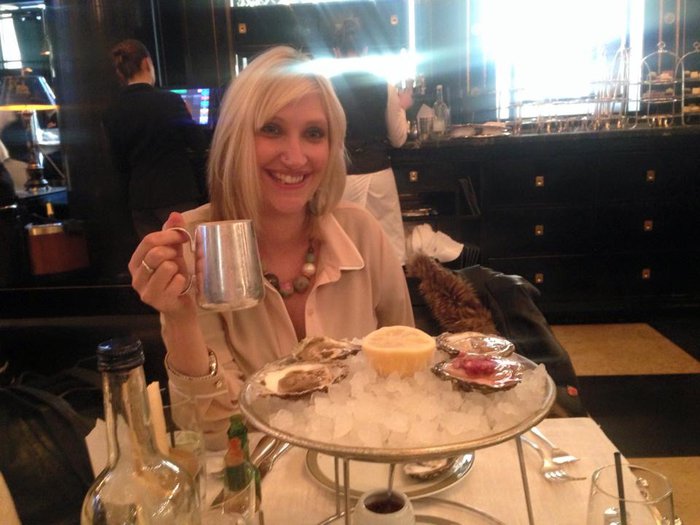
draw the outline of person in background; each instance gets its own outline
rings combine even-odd
[[[156,88],[154,64],[146,47],[138,40],[129,39],[118,43],[111,51],[115,71],[123,87],[118,97],[103,115],[103,124],[110,146],[115,167],[124,175],[134,227],[139,238],[161,228],[171,211],[183,211],[198,206],[205,201],[204,175],[195,168],[204,164],[202,159],[206,154],[206,139],[203,131],[193,119],[184,102],[178,94]]]
[[[365,207],[379,220],[390,239],[402,264],[406,263],[405,237],[396,182],[390,163],[390,147],[400,147],[407,141],[408,127],[406,111],[413,103],[412,86],[399,93],[395,87],[376,75],[362,70],[351,70],[331,78],[334,88],[346,114],[347,122],[346,148],[349,156],[348,179],[343,197]],[[334,52],[336,58],[357,58],[365,54],[367,49],[358,24],[354,19],[345,20],[336,34]]]
[[[208,174],[211,202],[184,214],[172,213],[161,231],[149,234],[138,245],[129,262],[132,284],[142,300],[161,313],[162,333],[167,352],[166,362],[171,400],[187,395],[196,397],[204,410],[205,435],[209,449],[225,447],[229,417],[238,410],[238,396],[244,379],[268,363],[290,354],[302,337],[323,335],[335,338],[362,337],[381,326],[414,325],[413,315],[404,272],[377,219],[361,207],[341,200],[346,178],[344,146],[345,115],[327,77],[309,71],[307,58],[290,47],[277,46],[256,57],[233,82],[225,94],[211,146]],[[189,287],[188,270],[193,264],[185,233],[168,228],[183,226],[191,232],[198,223],[233,219],[252,219],[266,278],[264,299],[251,309],[219,313],[200,310]]]

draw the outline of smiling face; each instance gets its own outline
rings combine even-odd
[[[329,135],[329,125],[319,94],[310,94],[284,107],[258,129],[255,135],[255,149],[263,201],[263,213],[277,215],[305,213],[307,204],[321,183],[330,156]]]

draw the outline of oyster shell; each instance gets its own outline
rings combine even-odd
[[[444,458],[407,463],[403,464],[403,471],[408,476],[423,481],[434,479],[439,476],[452,467],[456,459],[454,456],[449,458]]]
[[[447,332],[439,335],[436,339],[437,348],[454,357],[461,354],[466,354],[478,356],[494,356],[505,357],[511,354],[515,351],[515,345],[510,341],[500,336],[480,333],[481,332],[467,332],[451,333]]]
[[[443,380],[450,380],[460,389],[465,391],[478,390],[489,392],[509,389],[517,385],[522,379],[524,365],[517,359],[488,356],[472,356],[464,354],[452,359],[438,363],[432,367],[432,371]]]
[[[359,352],[361,345],[347,340],[338,340],[324,336],[311,336],[300,341],[294,354],[296,358],[302,361],[317,362],[329,362],[344,359]]]
[[[258,381],[263,388],[261,395],[275,396],[283,398],[292,398],[301,397],[316,391],[325,391],[330,385],[343,379],[347,376],[348,370],[346,366],[338,364],[318,363],[301,363],[291,364],[267,371],[261,375]]]

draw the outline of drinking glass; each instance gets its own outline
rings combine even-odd
[[[641,466],[626,464],[621,467],[620,477],[623,485],[624,497],[620,497],[621,493],[618,488],[618,474],[615,465],[604,466],[593,472],[589,497],[587,525],[673,525],[675,519],[671,484],[664,475]],[[622,511],[624,508],[624,521]]]
[[[433,130],[433,123],[434,119],[431,117],[419,117],[418,121],[419,141],[427,141],[431,137]]]
[[[184,397],[164,406],[165,428],[170,450],[170,458],[188,471],[193,478],[200,498],[200,504],[204,506],[204,498],[206,494],[206,467],[207,459],[201,422],[200,411],[194,398]]]
[[[202,507],[202,525],[256,525],[260,522],[256,510],[256,491],[255,472],[251,465],[245,465],[245,474],[246,484],[238,490],[234,491],[224,487],[220,498],[215,498],[215,501],[207,507]]]

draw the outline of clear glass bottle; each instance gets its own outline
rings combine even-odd
[[[436,85],[436,100],[433,106],[434,113],[433,132],[438,136],[443,135],[446,133],[450,125],[450,109],[444,100],[443,91],[443,85]]]
[[[199,501],[193,479],[186,471],[158,451],[152,426],[143,367],[144,355],[141,342],[133,337],[110,339],[97,347],[97,362],[102,378],[109,458],[107,466],[98,476],[86,495],[81,512],[81,525],[148,524],[190,525],[200,523]]]

